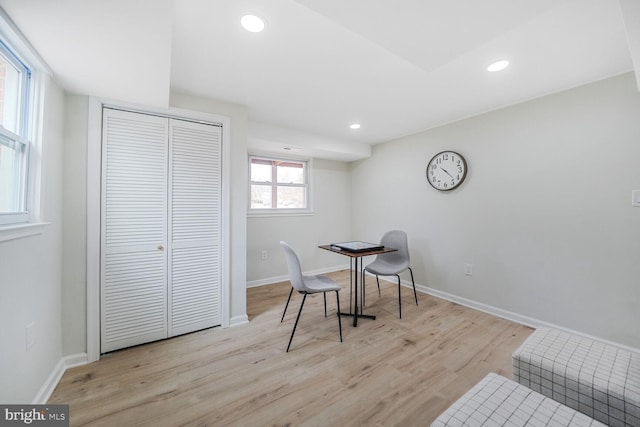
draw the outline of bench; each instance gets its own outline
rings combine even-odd
[[[430,425],[434,427],[455,427],[468,426],[503,427],[501,426],[520,427],[524,426],[539,427],[545,426],[552,427],[605,427],[601,423],[587,416],[557,402],[511,380],[494,373],[490,373],[444,412]]]
[[[640,354],[615,347],[598,341],[549,328],[539,328],[512,354],[513,379],[519,383],[556,401],[610,426],[636,427],[640,426]]]

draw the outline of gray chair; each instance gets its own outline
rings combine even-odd
[[[418,305],[418,301],[412,269],[410,267],[410,260],[407,235],[404,231],[396,230],[385,232],[381,240],[382,245],[396,249],[396,252],[391,252],[378,255],[375,260],[364,268],[365,272],[371,273],[375,275],[377,281],[379,294],[380,296],[380,289],[379,276],[396,276],[398,280],[398,289],[399,317],[402,318],[401,309],[401,293],[400,274],[408,269],[410,271],[416,305]],[[364,275],[363,276],[363,294],[364,292]]]
[[[283,321],[288,306],[294,289],[303,295],[303,299],[296,319],[286,351],[288,352],[304,305],[307,295],[318,293],[323,293],[324,299],[324,313],[326,318],[326,292],[335,291],[337,304],[337,314],[339,326],[340,340],[342,343],[342,334],[339,295],[340,285],[328,277],[320,275],[311,276],[307,275],[303,275],[298,257],[293,249],[285,242],[281,241],[280,243],[284,250],[289,272],[289,276],[292,287],[281,320]]]

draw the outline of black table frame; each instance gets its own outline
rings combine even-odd
[[[354,319],[353,326],[357,327],[359,317],[375,320],[376,316],[363,313],[364,300],[361,301],[360,308],[360,312],[358,312],[358,267],[360,271],[361,278],[360,283],[361,287],[363,283],[364,267],[362,261],[362,257],[375,255],[397,251],[397,249],[386,247],[379,249],[363,251],[349,251],[330,245],[321,245],[319,248],[350,257],[350,301],[348,313],[341,311],[340,314],[344,316],[352,316]],[[355,290],[354,304],[352,304],[351,289]],[[361,291],[361,299],[364,294],[364,288]],[[352,267],[355,259],[355,269]]]

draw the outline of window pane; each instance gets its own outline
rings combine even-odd
[[[28,113],[28,103],[30,76],[29,68],[20,60],[3,38],[0,42],[0,208],[0,224],[7,224],[28,222],[27,211],[27,174],[29,137],[28,130],[32,128]]]
[[[251,185],[251,209],[261,209],[272,208],[272,187],[268,185]]]
[[[251,163],[251,181],[258,182],[272,182],[272,162],[267,162],[256,159],[253,159]]]
[[[274,159],[254,157],[250,157],[250,210],[268,210],[272,211],[294,209],[300,210],[308,208],[307,162],[298,160]]]
[[[301,209],[306,207],[306,187],[289,187],[277,186],[277,202],[278,208],[296,209]]]
[[[14,148],[17,144],[10,146],[0,141],[0,212],[17,212],[22,210],[20,188],[19,184],[20,180],[20,164],[19,157],[20,153],[18,149]]]
[[[0,55],[0,123],[8,130],[17,134],[20,133],[18,125],[19,121],[20,100],[21,80],[21,73],[2,55]]]
[[[285,163],[280,163],[277,167],[277,179],[278,183],[304,184],[304,171],[303,164],[299,163],[292,163],[289,162]]]

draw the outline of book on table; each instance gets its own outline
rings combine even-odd
[[[379,250],[384,248],[384,246],[378,243],[371,243],[359,241],[351,241],[347,242],[333,243],[330,246],[335,249],[342,250],[350,252],[365,252],[370,251]]]

